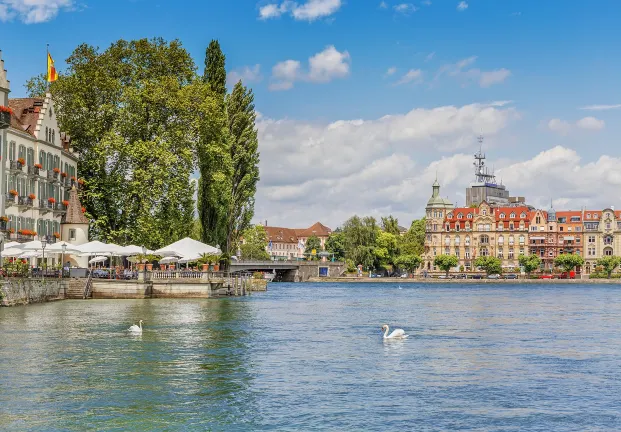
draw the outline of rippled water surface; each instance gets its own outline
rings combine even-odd
[[[487,431],[621,431],[621,288],[610,286],[429,285],[355,284],[270,284],[270,292],[243,298],[211,300],[114,300],[69,301],[13,308],[0,308],[0,430],[188,430],[243,431],[265,430],[396,431],[474,430]],[[385,323],[403,328],[413,336],[404,341],[383,342],[379,327]],[[129,337],[123,330],[142,317],[146,322],[143,336]]]

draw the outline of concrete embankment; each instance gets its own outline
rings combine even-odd
[[[51,279],[17,278],[6,278],[0,282],[0,306],[15,306],[36,303],[40,303],[65,299],[66,286],[69,284],[69,280]]]
[[[524,279],[448,279],[426,278],[395,278],[341,277],[339,278],[311,278],[308,282],[337,283],[388,283],[409,284],[413,283],[422,284],[617,284],[621,285],[621,279]]]

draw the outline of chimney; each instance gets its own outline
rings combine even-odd
[[[265,220],[265,227],[267,227],[267,220]]]

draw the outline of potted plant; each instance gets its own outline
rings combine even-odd
[[[210,255],[206,254],[202,254],[200,258],[198,259],[197,263],[201,265],[201,268],[203,272],[209,271],[209,267],[211,259]]]
[[[60,169],[55,167],[54,169],[53,167],[53,171],[55,174],[59,174],[60,173]]]
[[[28,197],[30,200],[34,200],[36,198],[35,194],[32,193],[28,195]]]
[[[220,268],[220,260],[221,256],[219,255],[214,255],[212,256],[213,262],[213,271],[218,272]]]
[[[12,111],[9,107],[5,106],[0,106],[0,129],[6,129],[10,127],[10,122]]]
[[[62,203],[65,207],[68,207],[69,203],[69,201],[67,200],[63,200]]]
[[[62,172],[61,175],[61,177],[66,178],[67,177],[67,173],[66,172]]]
[[[13,196],[14,197],[18,195],[18,191],[13,189],[9,191],[9,194]]]
[[[78,182],[79,183],[77,184],[84,185],[84,181],[83,179],[79,179]]]
[[[0,219],[0,230],[5,230],[7,229],[8,217],[6,216],[1,216]]]
[[[43,168],[42,164],[38,163],[33,166],[38,169],[42,169]]]
[[[51,197],[49,198],[48,199],[48,203],[52,204],[56,203],[56,202],[55,198]]]
[[[56,239],[60,239],[60,233],[56,232],[54,232],[53,235]]]
[[[0,221],[3,222],[8,222],[8,220],[9,220],[7,216],[0,216]]]
[[[25,164],[25,159],[23,158],[18,158],[17,161],[21,166],[24,166]]]

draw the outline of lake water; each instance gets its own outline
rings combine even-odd
[[[405,285],[383,284],[270,284],[270,291],[243,298],[211,300],[114,300],[67,301],[13,308],[0,308],[0,430],[119,430],[301,431],[318,430],[342,431],[467,430],[490,431],[621,431],[621,288],[609,285]],[[379,327],[385,323],[405,329],[412,337],[403,341],[383,342]],[[143,336],[131,337],[123,331],[138,319],[145,319]]]

